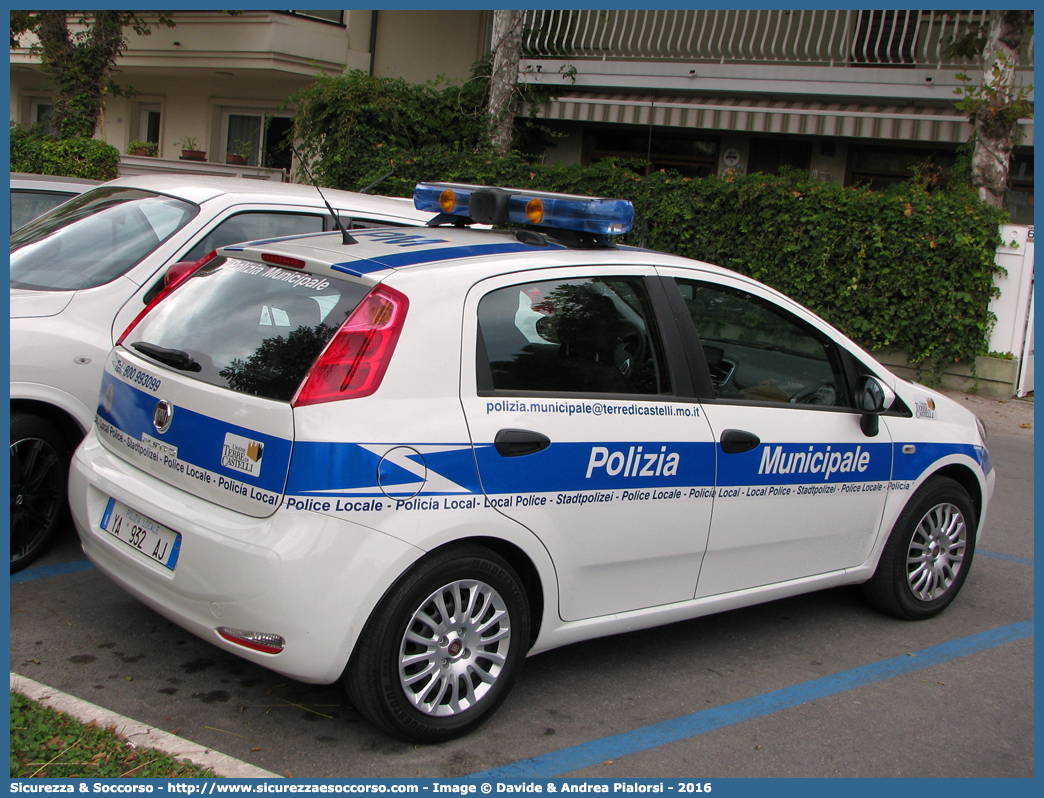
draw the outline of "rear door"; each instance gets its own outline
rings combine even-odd
[[[487,504],[525,525],[541,539],[553,558],[559,580],[561,618],[575,620],[692,599],[709,529],[715,456],[709,425],[693,395],[686,370],[675,361],[681,350],[664,332],[663,290],[650,268],[613,269],[588,267],[511,275],[483,281],[470,291],[465,306],[461,395]]]

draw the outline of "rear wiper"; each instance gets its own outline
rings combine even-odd
[[[201,371],[201,365],[192,358],[188,353],[181,350],[167,348],[146,342],[141,341],[130,344],[134,349],[157,361],[183,371],[196,372]]]

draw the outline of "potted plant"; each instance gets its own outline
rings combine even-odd
[[[127,154],[137,156],[154,157],[158,157],[158,145],[156,142],[137,140],[133,140],[128,143]]]
[[[226,163],[230,164],[245,165],[248,163],[250,155],[256,150],[255,146],[252,142],[246,141],[235,141],[231,143],[226,151]]]
[[[174,144],[180,146],[182,150],[181,160],[206,161],[206,152],[199,150],[199,146],[197,140],[193,137],[189,136],[185,136]]]

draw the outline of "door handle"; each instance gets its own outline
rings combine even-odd
[[[746,431],[729,429],[723,431],[720,437],[720,444],[724,453],[729,454],[736,454],[749,451],[757,447],[761,442],[759,437],[752,433]]]
[[[533,431],[514,429],[502,429],[496,434],[494,442],[496,450],[504,457],[513,457],[526,455],[538,452],[546,448],[551,444],[551,440],[547,436]]]

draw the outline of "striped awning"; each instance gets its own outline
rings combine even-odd
[[[758,100],[739,97],[692,97],[582,93],[562,94],[539,109],[542,118],[603,123],[637,124],[701,129],[896,140],[962,143],[970,138],[972,129],[968,119],[953,107],[930,107],[836,103],[796,100]],[[1021,145],[1033,145],[1033,120],[1019,120],[1024,133]]]

